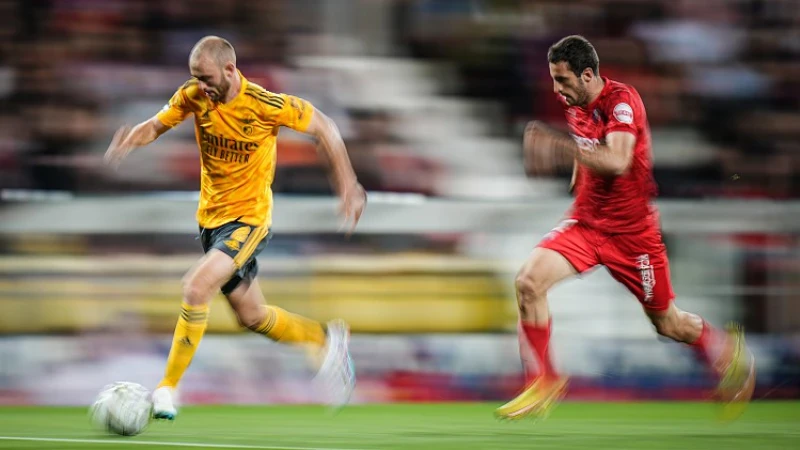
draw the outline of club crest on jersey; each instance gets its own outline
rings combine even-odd
[[[629,124],[633,123],[633,111],[630,105],[626,103],[618,103],[614,108],[613,112],[614,118],[618,121],[622,123]]]
[[[252,135],[252,134],[254,130],[252,125],[256,120],[254,117],[250,116],[245,118],[241,118],[240,121],[243,125],[242,130],[243,133],[248,136]]]

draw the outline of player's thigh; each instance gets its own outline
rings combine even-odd
[[[539,243],[526,264],[530,268],[534,270],[546,266],[553,266],[556,271],[555,276],[561,275],[569,271],[571,275],[580,274],[592,269],[599,263],[597,255],[595,231],[574,220],[565,220],[547,234]]]
[[[187,272],[183,279],[184,293],[186,297],[193,298],[206,295],[208,291],[215,291],[221,288],[231,277],[235,273],[236,269],[232,258],[224,253],[215,249],[211,249]]]
[[[590,231],[573,221],[565,221],[549,233],[545,237],[537,246],[523,265],[517,276],[517,290],[527,290],[532,291],[536,294],[544,294],[553,286],[563,280],[588,270],[596,265],[595,253],[589,235]]]
[[[533,251],[528,259],[523,265],[517,274],[516,283],[517,290],[522,291],[527,291],[536,295],[545,295],[554,285],[563,280],[578,274],[577,270],[573,266],[561,253],[547,248],[537,247]]]
[[[249,284],[256,276],[258,269],[256,257],[266,246],[269,240],[269,230],[265,227],[255,227],[237,222],[231,222],[215,229],[207,230],[202,230],[201,234],[204,250],[210,253],[214,251],[223,253],[230,258],[234,269],[228,278],[220,286],[220,290],[226,295],[230,294],[241,284]]]
[[[645,232],[631,235],[620,235],[612,237],[602,248],[601,261],[609,270],[612,276],[634,294],[649,315],[657,316],[668,311],[674,297],[671,281],[669,264],[666,247],[663,242],[660,231],[654,228]]]
[[[225,295],[229,304],[236,314],[241,325],[247,327],[257,324],[262,317],[262,311],[266,302],[257,278],[253,278],[251,281],[239,283],[231,292]]]

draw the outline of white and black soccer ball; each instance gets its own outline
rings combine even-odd
[[[143,386],[133,382],[117,382],[105,387],[99,394],[90,409],[90,415],[93,422],[98,426],[112,433],[124,436],[134,436],[145,430],[151,420],[152,406],[151,396],[149,390]]]

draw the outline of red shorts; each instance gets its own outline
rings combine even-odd
[[[645,309],[653,311],[665,311],[675,297],[671,285],[667,252],[659,229],[654,226],[644,232],[633,234],[609,234],[597,231],[574,220],[566,220],[553,230],[539,243],[539,247],[553,250],[563,255],[580,274],[600,265],[606,266],[613,278],[628,288],[637,298]]]

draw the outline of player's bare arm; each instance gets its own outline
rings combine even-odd
[[[324,151],[332,167],[332,177],[334,189],[341,199],[341,210],[345,218],[345,227],[349,222],[348,235],[354,230],[362,214],[366,204],[366,193],[358,181],[348,156],[347,151],[338,128],[333,121],[316,108],[306,133],[315,137],[319,144],[318,148]]]
[[[123,126],[118,129],[113,138],[111,143],[104,156],[105,163],[115,168],[120,165],[122,161],[130,152],[136,148],[147,145],[155,141],[158,137],[169,129],[156,116],[137,125],[131,129],[129,126]]]
[[[636,141],[636,137],[630,132],[612,132],[606,135],[605,143],[580,145],[566,133],[555,130],[539,121],[533,121],[526,127],[524,144],[526,157],[526,167],[535,173],[545,170],[557,164],[564,164],[574,159],[580,164],[599,174],[610,176],[618,176],[624,174],[630,166]]]

